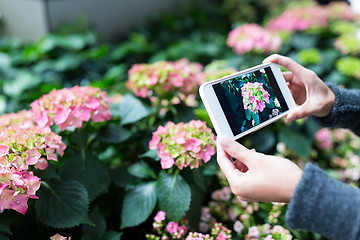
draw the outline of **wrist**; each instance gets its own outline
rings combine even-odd
[[[328,98],[328,100],[324,108],[324,112],[322,117],[324,117],[329,116],[333,108],[335,100],[335,95],[333,91],[329,89]]]
[[[297,171],[293,174],[291,179],[289,179],[289,182],[287,192],[286,201],[284,202],[290,202],[293,196],[297,186],[299,183],[301,179],[303,173],[302,170],[298,169],[298,171]]]
[[[321,110],[316,114],[314,114],[314,116],[319,117],[325,117],[329,116],[333,108],[335,101],[335,94],[331,89],[327,87],[327,91],[324,98],[322,99],[323,105],[321,106]]]

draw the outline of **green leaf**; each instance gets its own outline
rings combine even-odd
[[[85,188],[82,184],[74,180],[62,180],[43,182],[38,194],[39,198],[36,202],[36,210],[39,220],[46,225],[57,228],[68,228],[80,225],[81,224],[92,224],[87,214],[89,203],[88,194]]]
[[[54,70],[59,71],[57,72],[62,72],[76,69],[77,68],[78,68],[81,62],[81,58],[78,55],[74,54],[66,54],[57,60],[54,64]]]
[[[104,233],[100,239],[105,240],[120,240],[122,236],[123,233],[121,232],[111,231],[106,232],[105,235]]]
[[[124,188],[131,184],[134,180],[134,178],[133,176],[129,174],[128,170],[124,168],[117,168],[117,169],[113,171],[112,178],[113,183],[117,186],[121,188]]]
[[[318,36],[310,34],[300,33],[296,33],[292,35],[291,42],[294,47],[298,49],[305,49],[314,48],[318,40]]]
[[[208,127],[213,128],[213,126],[209,116],[205,108],[199,108],[194,110],[194,113],[197,118],[202,121],[205,121]]]
[[[251,113],[252,117],[254,120],[256,125],[259,125],[260,123],[259,114]]]
[[[129,139],[131,136],[132,135],[130,131],[119,126],[104,126],[99,132],[99,137],[103,142],[112,143],[116,144],[121,143]]]
[[[273,131],[263,129],[252,134],[251,133],[251,138],[252,144],[255,149],[260,152],[267,152],[271,150],[275,145],[277,140],[275,135]]]
[[[156,178],[157,176],[154,171],[154,170],[150,168],[148,164],[147,165],[144,161],[140,161],[140,162],[134,164],[129,167],[128,170],[131,175],[140,178],[145,178],[143,179],[150,178]]]
[[[35,169],[33,171],[36,176],[41,178],[44,182],[44,180],[46,181],[56,179],[60,179],[60,176],[57,174],[57,170],[55,165],[53,164],[49,164],[49,165],[45,170]]]
[[[90,220],[95,224],[93,225],[88,225],[86,224],[82,226],[82,230],[83,234],[89,235],[99,239],[103,239],[99,237],[105,233],[107,225],[104,217],[100,212],[98,208],[97,207],[89,214]]]
[[[306,158],[310,155],[312,142],[307,137],[288,128],[283,128],[279,133],[279,141],[284,143],[288,148],[294,151],[300,156]]]
[[[75,154],[65,161],[60,171],[61,177],[67,179],[72,179],[77,180],[83,184],[86,188],[88,192],[90,201],[94,199],[101,193],[107,191],[110,181],[109,173],[107,167],[102,164],[99,159],[90,152],[85,150],[83,150]]]
[[[3,114],[5,112],[6,108],[6,102],[7,104],[6,97],[4,95],[0,95],[0,114]]]
[[[203,172],[204,176],[212,176],[216,175],[216,174],[219,169],[219,167],[215,158],[216,155],[214,155],[214,157],[213,155],[211,159],[205,166]]]
[[[3,82],[3,90],[5,94],[10,96],[13,97],[19,97],[26,90],[33,87],[37,86],[42,80],[40,77],[36,76],[29,72],[23,71],[17,71],[13,79],[7,79],[7,80]]]
[[[11,59],[9,55],[5,53],[0,52],[0,66],[1,68],[5,68],[5,67],[7,68],[11,66]]]
[[[206,180],[204,176],[203,171],[197,168],[198,169],[194,169],[191,171],[193,176],[193,179],[195,183],[201,190],[206,191]]]
[[[169,221],[179,221],[184,216],[186,211],[189,209],[191,200],[191,193],[190,188],[186,181],[178,174],[172,175],[162,172],[158,180],[157,191],[159,206],[160,209],[166,212]]]
[[[245,111],[246,119],[249,120],[251,119],[251,111],[247,109]]]
[[[86,41],[87,41],[86,36],[85,36],[78,34],[70,34],[72,35],[67,35],[64,37],[59,37],[59,46],[69,50],[75,51],[83,49],[86,45],[87,44]]]
[[[73,133],[71,136],[71,140],[77,145],[82,148],[84,148],[86,144],[89,137],[87,131],[81,128],[77,128]]]
[[[12,235],[12,232],[10,226],[11,228],[11,224],[10,223],[0,222],[0,239],[1,239],[2,234],[1,236],[2,232],[3,234]]]
[[[131,227],[136,226],[143,222],[147,219],[154,209],[156,204],[156,182],[151,182],[145,184],[139,185],[135,188],[127,192],[124,199],[123,204],[121,218],[121,228]]]
[[[9,238],[1,234],[0,235],[0,240],[9,240]]]
[[[118,105],[119,115],[121,119],[121,124],[124,125],[136,122],[152,114],[153,110],[148,107],[147,107],[138,99],[131,94],[126,94]]]
[[[143,154],[142,154],[138,157],[145,158],[150,158],[156,161],[160,161],[160,158],[158,156],[157,150],[149,150]]]

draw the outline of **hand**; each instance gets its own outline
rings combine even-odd
[[[302,172],[299,167],[292,162],[286,159],[278,157],[265,155],[248,149],[227,137],[221,136],[217,142],[217,160],[219,165],[230,185],[232,192],[244,201],[267,202],[289,202],[297,185],[301,178]],[[232,161],[232,157],[236,159],[235,163]]]
[[[300,106],[288,114],[286,120],[290,121],[306,117],[312,115],[319,117],[325,117],[329,115],[333,106],[335,100],[335,96],[331,89],[327,87],[325,83],[312,71],[300,65],[290,58],[274,54],[265,59],[263,62],[272,62],[280,65],[288,69],[290,72],[283,73],[283,75],[288,84],[290,90],[296,103]]]

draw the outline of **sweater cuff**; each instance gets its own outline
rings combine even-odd
[[[360,206],[360,194],[359,190],[355,188],[329,177],[323,170],[311,163],[307,163],[304,169],[302,178],[296,188],[287,210],[286,215],[286,223],[291,228],[303,229],[320,234],[325,237],[332,239],[360,239],[360,209],[356,206]],[[352,224],[347,223],[351,218]]]
[[[308,229],[307,225],[313,221],[313,210],[316,209],[318,197],[319,193],[323,187],[323,182],[319,179],[323,178],[322,173],[315,165],[307,163],[305,166],[302,177],[299,183],[296,188],[292,198],[289,203],[286,215],[286,222],[289,227],[294,228]]]

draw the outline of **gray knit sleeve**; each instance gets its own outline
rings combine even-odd
[[[289,204],[286,216],[286,222],[289,227],[295,229],[304,229],[309,231],[318,233],[325,237],[332,239],[339,239],[356,240],[360,239],[360,190],[329,177],[327,174],[318,167],[308,162],[304,169],[303,175],[299,183]]]
[[[327,84],[332,91],[334,92],[335,96],[335,100],[333,108],[329,116],[321,118],[313,117],[314,121],[318,123],[319,125],[327,127],[334,127],[347,128],[353,131],[355,134],[360,135],[360,90],[352,89],[351,90],[347,89],[340,88],[333,84]]]

